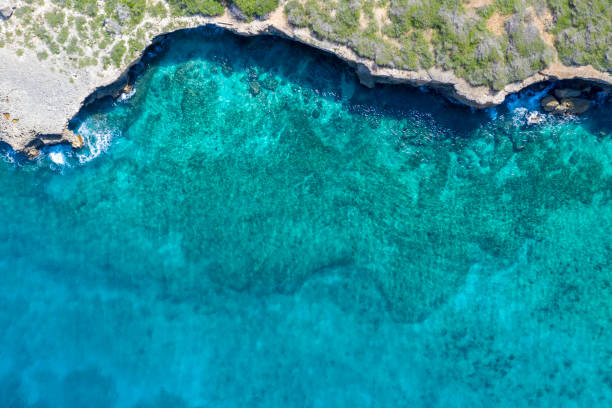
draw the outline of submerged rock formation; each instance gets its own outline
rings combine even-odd
[[[541,100],[541,105],[543,109],[547,112],[553,112],[559,107],[559,103],[557,99],[555,97],[551,96],[547,96]]]
[[[541,100],[541,105],[544,111],[561,115],[565,115],[569,114],[574,115],[579,115],[584,113],[592,106],[592,101],[588,98],[593,88],[589,86],[582,89],[566,88],[559,88],[554,90],[553,95],[548,95]]]
[[[554,93],[555,97],[560,99],[571,98],[579,97],[580,96],[582,92],[580,90],[569,88],[561,88],[559,89],[555,89]]]

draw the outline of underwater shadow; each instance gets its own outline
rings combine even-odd
[[[182,29],[161,36],[144,50],[142,59],[128,71],[128,82],[132,85],[154,68],[181,65],[198,59],[217,63],[221,70],[226,70],[230,73],[243,72],[248,76],[252,71],[265,75],[274,75],[303,89],[323,97],[343,104],[348,111],[355,114],[382,115],[396,119],[415,117],[427,117],[441,129],[452,129],[453,138],[473,138],[477,129],[497,115],[491,111],[499,110],[501,114],[512,101],[521,100],[526,96],[549,86],[567,86],[574,81],[548,81],[534,84],[513,95],[509,95],[501,105],[488,109],[475,109],[449,98],[436,90],[425,87],[416,87],[406,84],[376,84],[374,88],[365,87],[359,81],[354,69],[334,55],[298,42],[273,35],[260,35],[252,37],[239,36],[223,28],[209,25],[195,28]],[[602,109],[610,109],[612,103],[608,101],[602,101],[584,115],[589,130],[604,137],[612,134],[612,119],[600,113]],[[85,106],[70,122],[72,130],[80,117],[93,112],[106,113],[113,108],[117,98],[106,96]],[[170,59],[166,54],[180,42],[219,43],[211,50],[206,47],[183,54],[174,53]],[[352,89],[349,99],[344,94],[347,88]]]
[[[378,84],[373,88],[368,88],[360,84],[354,69],[334,55],[291,40],[271,35],[263,35],[252,37],[243,37],[216,26],[204,26],[196,28],[179,30],[165,35],[146,49],[140,62],[134,65],[128,73],[128,80],[131,85],[156,66],[163,67],[179,65],[195,60],[204,60],[217,63],[230,72],[248,72],[255,70],[263,74],[270,74],[323,97],[343,103],[348,110],[354,113],[366,112],[370,115],[383,115],[397,119],[413,116],[428,116],[443,128],[452,128],[459,136],[472,133],[489,115],[486,111],[474,109],[449,99],[435,90],[424,87],[417,88],[406,84]],[[200,51],[195,51],[166,58],[168,51],[181,42],[217,42],[218,46],[210,50],[205,47]],[[86,112],[106,112],[112,108],[116,98],[106,96],[85,106],[71,121],[71,126]],[[349,98],[342,94],[348,88],[353,89]]]

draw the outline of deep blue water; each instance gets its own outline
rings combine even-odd
[[[175,35],[137,80],[134,93],[117,101],[103,100],[81,113],[73,126],[89,143],[82,152],[53,147],[31,164],[6,151],[0,169],[3,192],[0,198],[0,407],[34,407],[609,407],[612,401],[612,105],[602,103],[580,119],[545,117],[541,124],[527,126],[525,114],[536,109],[538,95],[532,90],[497,108],[478,112],[451,104],[437,95],[401,86],[366,89],[359,86],[351,70],[332,59],[293,44],[271,38],[241,39],[216,31],[201,30]]]

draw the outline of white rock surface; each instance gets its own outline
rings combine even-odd
[[[7,20],[12,16],[13,12],[13,8],[8,6],[4,6],[0,5],[0,19],[4,19]]]

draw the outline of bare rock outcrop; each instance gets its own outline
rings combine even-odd
[[[13,15],[14,7],[4,6],[0,6],[0,19],[7,20]]]
[[[584,91],[568,88],[563,88],[559,89],[555,89],[553,93],[555,96],[550,95],[543,98],[540,103],[544,111],[561,115],[579,115],[585,113],[591,106],[592,102],[583,95]]]
[[[583,98],[565,98],[567,99],[562,99],[557,109],[562,111],[564,113],[578,115],[585,113],[589,109],[591,105],[591,101]]]
[[[123,32],[123,27],[112,19],[104,19],[103,22],[104,27],[106,31],[110,34],[115,35],[121,35]]]
[[[541,105],[544,110],[545,111],[550,113],[551,112],[555,112],[556,110],[559,106],[559,102],[555,97],[551,96],[547,96],[541,100]]]

